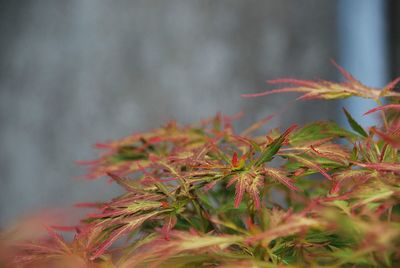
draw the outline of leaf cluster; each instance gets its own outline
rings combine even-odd
[[[88,180],[106,176],[125,190],[123,194],[105,203],[86,205],[97,209],[72,228],[76,236],[69,242],[50,227],[48,239],[26,242],[13,246],[13,264],[22,267],[270,267],[394,267],[400,263],[400,103],[400,94],[392,91],[398,79],[381,90],[366,87],[340,68],[348,81],[344,83],[285,79],[272,82],[287,82],[297,86],[293,88],[285,88],[256,95],[267,95],[271,93],[292,91],[306,93],[300,99],[320,98],[329,99],[356,96],[374,99],[378,107],[365,113],[367,117],[372,113],[382,115],[382,126],[371,126],[367,129],[360,126],[348,111],[343,109],[352,130],[346,130],[334,122],[315,122],[301,127],[293,126],[285,130],[273,129],[259,136],[251,134],[266,122],[257,122],[242,133],[237,133],[232,126],[233,118],[220,115],[193,125],[183,126],[173,122],[152,131],[130,135],[124,138],[95,145],[102,150],[99,158],[93,161],[83,162],[89,167]],[[386,105],[381,104],[382,97],[390,97],[385,99]]]

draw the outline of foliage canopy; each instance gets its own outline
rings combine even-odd
[[[83,162],[89,167],[88,180],[107,176],[124,189],[123,194],[105,203],[84,204],[97,210],[90,214],[77,226],[71,228],[76,234],[70,242],[57,233],[69,228],[48,227],[49,237],[33,241],[15,241],[4,235],[2,244],[8,253],[3,255],[4,265],[10,262],[19,267],[231,267],[393,267],[400,264],[400,94],[392,90],[400,80],[395,80],[382,89],[368,88],[338,66],[347,81],[342,83],[288,79],[273,80],[272,84],[288,82],[291,86],[256,94],[248,94],[244,97],[254,97],[281,92],[300,92],[304,94],[298,99],[336,99],[354,96],[375,100],[378,106],[364,114],[380,114],[383,126],[371,126],[366,129],[359,125],[348,111],[344,109],[351,131],[345,129],[333,122],[316,122],[303,126],[293,126],[283,131],[273,129],[261,136],[253,135],[267,120],[257,122],[241,133],[236,133],[232,126],[232,118],[220,115],[186,127],[173,122],[149,132],[134,134],[121,139],[95,145],[102,151],[98,160]]]

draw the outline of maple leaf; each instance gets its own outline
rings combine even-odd
[[[264,184],[264,179],[261,175],[256,172],[252,171],[244,171],[237,174],[232,177],[226,186],[229,187],[235,182],[235,188],[236,190],[234,202],[234,208],[238,208],[243,198],[245,192],[247,192],[250,196],[254,202],[256,208],[259,209],[260,207],[260,199],[259,195],[260,188],[262,188]]]
[[[378,111],[382,111],[391,109],[395,110],[399,110],[400,112],[400,104],[386,104],[388,105],[384,105],[371,109],[364,113],[364,115],[366,115],[374,113]]]
[[[50,238],[46,240],[33,242],[26,242],[18,244],[18,251],[20,252],[15,259],[15,264],[22,267],[49,267],[53,266],[64,267],[86,267],[91,266],[95,267],[95,264],[89,258],[90,251],[89,250],[87,236],[75,235],[71,242],[67,242],[61,235],[57,233],[50,227],[46,227]]]
[[[293,79],[290,78],[271,80],[267,82],[271,84],[277,84],[286,83],[294,86],[266,91],[261,93],[249,94],[242,94],[243,97],[256,97],[265,96],[278,93],[291,92],[299,92],[305,94],[298,98],[299,100],[319,99],[340,99],[355,96],[377,100],[381,97],[389,97],[391,96],[400,97],[400,93],[392,91],[391,90],[399,80],[398,78],[387,85],[383,91],[365,86],[354,78],[351,74],[346,71],[334,62],[333,63],[336,67],[348,81],[341,83],[336,83],[324,80],[320,81],[316,81]]]
[[[255,167],[260,166],[266,162],[268,162],[272,160],[274,156],[275,155],[276,155],[287,137],[290,133],[294,131],[295,128],[297,128],[297,125],[293,125],[277,138],[267,145],[267,147],[262,151],[260,156],[256,162],[255,163]]]
[[[264,171],[265,175],[270,177],[286,186],[290,189],[296,191],[300,191],[300,189],[294,185],[294,183],[293,179],[287,177],[285,173],[287,173],[285,171],[270,167],[266,167],[263,171]]]

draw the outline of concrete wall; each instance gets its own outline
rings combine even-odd
[[[257,99],[242,99],[239,94],[261,91],[268,88],[263,82],[268,79],[286,77],[335,79],[336,73],[328,60],[336,57],[335,1],[320,0],[240,1],[230,0],[214,1],[158,0],[132,1],[80,0],[58,1],[43,0],[39,1],[1,1],[0,6],[0,28],[1,32],[0,57],[0,226],[17,217],[43,208],[66,206],[78,201],[104,200],[114,195],[117,190],[103,181],[89,182],[75,180],[71,177],[84,173],[84,169],[74,165],[73,160],[94,158],[90,144],[159,126],[169,118],[186,123],[213,115],[218,111],[231,114],[244,110],[246,115],[238,126],[242,127],[287,105],[296,96],[291,94]],[[339,109],[334,103],[311,102],[294,104],[271,125],[284,127],[294,122],[305,122],[316,119],[327,118],[333,119]]]

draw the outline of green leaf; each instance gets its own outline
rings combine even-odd
[[[355,251],[350,248],[343,248],[332,253],[332,255],[338,258],[339,258],[339,262],[343,264],[349,264],[368,265],[373,265],[372,261],[369,257],[368,254],[364,254],[360,252]]]
[[[343,109],[343,110],[347,118],[348,122],[353,130],[359,134],[364,137],[368,137],[368,135],[364,129],[357,123],[348,111],[344,108]]]
[[[315,122],[307,125],[295,131],[291,136],[289,140],[290,144],[296,146],[313,142],[320,140],[332,138],[342,138],[342,137],[351,139],[355,139],[359,136],[357,136],[351,132],[344,129],[340,127],[337,123],[333,122]]]
[[[272,160],[274,155],[277,153],[288,135],[298,126],[294,125],[286,130],[285,132],[276,139],[269,144],[264,150],[258,160],[256,161],[255,166],[261,166],[263,163],[268,162]]]

